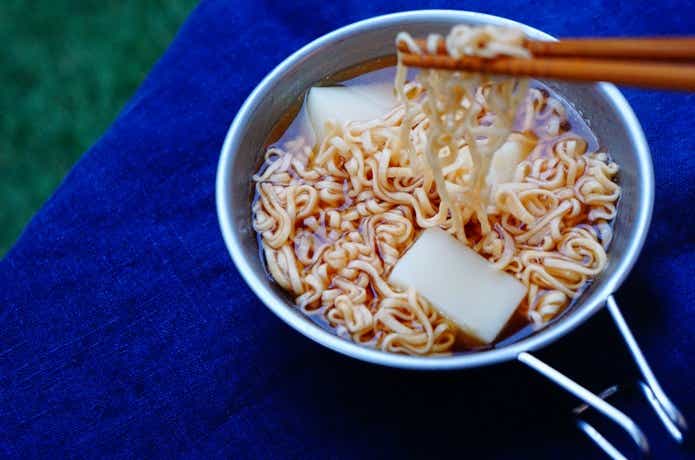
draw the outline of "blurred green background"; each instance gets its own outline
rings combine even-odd
[[[108,126],[170,42],[183,21],[196,4],[196,0],[28,0],[0,0],[0,156],[0,259],[9,249],[31,217],[49,196],[81,154],[93,144]]]

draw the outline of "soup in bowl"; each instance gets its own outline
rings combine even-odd
[[[434,145],[432,133],[437,105],[428,103],[440,78],[409,75],[400,88],[401,99],[392,100],[396,36],[401,30],[420,37],[435,32],[445,35],[455,24],[486,25],[516,30],[533,39],[553,39],[542,32],[504,19],[472,13],[445,11],[425,11],[377,17],[342,28],[309,44],[280,64],[250,95],[230,127],[218,167],[217,206],[223,236],[239,272],[262,301],[292,327],[327,347],[363,360],[393,366],[425,369],[466,367],[499,362],[553,341],[592,315],[627,275],[643,243],[651,212],[653,179],[649,154],[641,129],[626,101],[611,84],[582,85],[553,82],[526,82],[484,81],[489,93],[498,90],[516,101],[489,111],[483,102],[474,116],[468,144]],[[507,118],[509,131],[494,145],[494,129],[504,109],[514,110]],[[482,310],[458,309],[469,295]],[[480,158],[491,158],[483,170]]]

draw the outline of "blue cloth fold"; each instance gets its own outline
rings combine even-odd
[[[422,373],[393,370],[360,363],[321,348],[287,327],[256,299],[235,270],[219,233],[214,206],[215,169],[223,138],[236,111],[259,80],[293,50],[336,27],[377,14],[428,7],[467,9],[510,17],[559,36],[688,34],[695,31],[693,2],[521,1],[413,2],[360,1],[234,2],[212,0],[201,2],[151,73],[105,135],[83,156],[0,264],[0,457],[140,458],[184,456],[207,458],[549,458],[593,458],[600,454],[573,426],[569,411],[578,402],[517,363],[450,373]],[[693,205],[695,96],[677,93],[625,90],[644,128],[654,156],[657,192],[653,223],[642,256],[617,298],[668,394],[695,424],[695,367],[693,363],[695,320],[695,221]],[[634,368],[607,315],[603,313],[538,355],[595,391],[635,380]],[[646,404],[625,387],[615,401],[649,433],[656,458],[687,458],[693,452],[674,447]],[[628,447],[617,432],[618,444]]]

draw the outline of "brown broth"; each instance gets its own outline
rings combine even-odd
[[[531,134],[538,139],[538,143],[531,155],[552,155],[552,147],[560,138],[573,136],[583,138],[587,143],[587,152],[597,151],[599,147],[598,141],[586,122],[576,110],[565,100],[543,83],[533,80],[529,86],[559,101],[566,111],[566,119],[561,125],[561,134],[557,136],[547,136],[548,117],[539,115],[531,129]],[[523,339],[537,332],[540,328],[529,321],[527,315],[528,304],[525,299],[518,307],[497,338],[490,344],[482,345],[460,331],[453,349],[456,352],[470,352],[503,347]],[[389,57],[364,63],[336,73],[318,82],[313,86],[349,86],[357,84],[393,82],[395,74],[395,58]],[[307,117],[304,105],[307,90],[297,100],[287,112],[282,115],[268,136],[265,149],[275,146],[279,146],[299,135],[303,135],[315,143],[312,135],[300,129]],[[352,340],[349,334],[340,331],[328,322],[321,307],[306,316],[314,322],[341,337]],[[553,322],[570,310],[580,296],[578,296],[549,322]],[[258,233],[259,254],[269,279],[273,279],[267,269],[261,245],[261,237]],[[375,345],[383,331],[378,331],[365,345]],[[259,172],[268,167],[261,158]],[[412,79],[416,72],[410,69],[408,79]],[[518,113],[515,133],[518,128],[518,121],[522,115]],[[372,303],[377,301],[376,294],[372,293]],[[287,294],[288,301],[293,302],[291,295]],[[258,199],[257,193],[253,198],[254,202]],[[585,283],[584,290],[589,285],[589,281]]]

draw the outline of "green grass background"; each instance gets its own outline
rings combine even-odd
[[[9,249],[31,217],[51,194],[74,163],[108,126],[170,42],[183,21],[196,4],[195,0],[24,0],[0,0],[0,161],[0,258]]]

